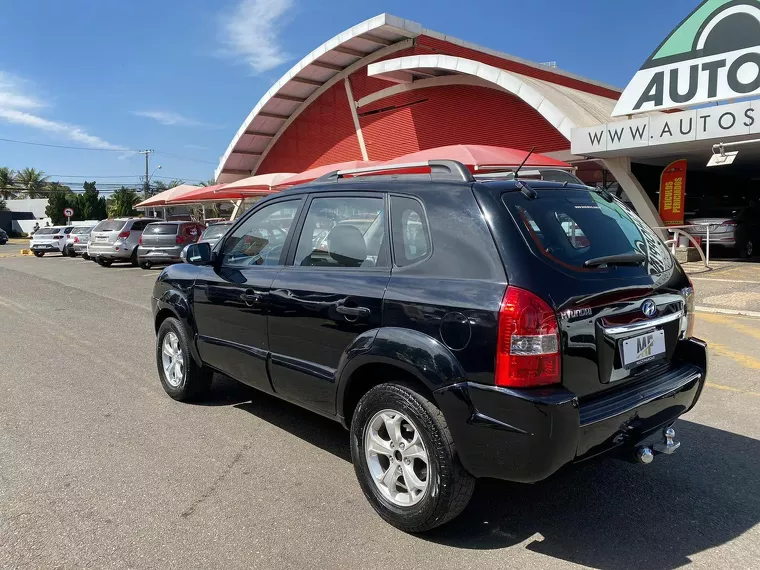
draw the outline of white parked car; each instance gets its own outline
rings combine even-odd
[[[59,253],[64,255],[64,251],[68,237],[75,226],[55,226],[51,227],[41,228],[33,234],[30,243],[30,248],[36,257],[41,257],[48,253]]]

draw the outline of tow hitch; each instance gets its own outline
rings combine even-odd
[[[675,440],[676,434],[672,426],[668,426],[662,430],[663,441],[649,446],[642,446],[637,448],[635,452],[635,458],[637,462],[644,464],[649,464],[653,461],[655,454],[673,454],[681,446],[680,442]]]

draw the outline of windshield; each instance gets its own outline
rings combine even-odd
[[[143,233],[145,235],[176,235],[178,226],[178,224],[170,224],[150,223],[145,229]]]
[[[202,240],[210,239],[214,239],[219,238],[224,235],[229,228],[231,224],[217,224],[209,227],[204,231],[201,237]]]
[[[104,232],[109,231],[117,231],[121,230],[124,226],[126,222],[123,220],[103,220],[91,231],[100,231]]]
[[[548,261],[570,270],[582,272],[588,271],[585,262],[593,259],[635,253],[644,254],[648,273],[660,273],[672,267],[672,259],[659,237],[633,212],[616,199],[610,202],[594,191],[571,189],[560,189],[540,190],[536,199],[528,199],[521,193],[512,192],[503,195],[504,203],[510,210],[529,244]]]

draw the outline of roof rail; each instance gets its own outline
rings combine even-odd
[[[460,162],[453,160],[428,160],[428,161],[404,163],[405,164],[382,165],[353,169],[339,170],[328,173],[315,180],[314,182],[337,182],[341,179],[347,176],[359,176],[376,172],[386,172],[413,169],[411,168],[430,167],[430,172],[431,180],[451,180],[465,182],[474,182],[475,179],[465,165]]]

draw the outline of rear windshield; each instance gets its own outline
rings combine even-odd
[[[58,228],[42,228],[38,230],[37,230],[34,235],[45,235],[57,233],[59,231]]]
[[[86,234],[91,232],[92,231],[92,227],[74,227],[71,232],[73,234]]]
[[[91,231],[100,231],[104,232],[109,231],[120,231],[124,226],[126,222],[122,220],[103,220]]]
[[[202,235],[202,239],[218,238],[224,235],[231,225],[226,224],[217,224],[209,227],[204,231]]]
[[[647,272],[651,274],[660,273],[671,268],[673,261],[665,245],[646,223],[618,200],[608,201],[595,191],[572,189],[540,190],[536,199],[529,199],[519,192],[503,194],[503,200],[529,243],[547,261],[572,271],[585,272],[599,270],[583,265],[588,260],[616,255],[638,253],[645,255]]]
[[[696,218],[730,218],[736,215],[741,211],[741,207],[736,207],[732,208],[714,208],[697,210],[694,215],[689,217]]]
[[[176,235],[178,226],[178,224],[169,224],[151,223],[144,229],[143,235]]]

